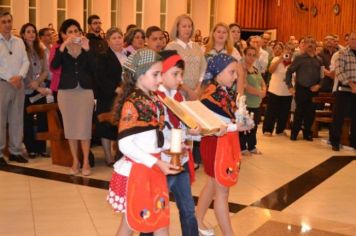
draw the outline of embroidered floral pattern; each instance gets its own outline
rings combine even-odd
[[[234,117],[233,112],[236,107],[235,108],[234,95],[236,90],[232,89],[228,90],[224,87],[220,86],[215,83],[211,83],[205,91],[203,95],[203,99],[207,99],[220,107],[232,118]]]
[[[132,93],[131,93],[125,101],[122,107],[120,118],[118,125],[118,138],[120,139],[128,135],[130,135],[151,129],[157,129],[158,144],[163,144],[160,133],[164,126],[165,117],[164,116],[164,110],[163,106],[158,98],[155,94],[146,95],[143,91],[137,89]]]
[[[143,121],[149,123],[159,123],[159,127],[163,126],[164,120],[164,111],[162,103],[160,101],[154,93],[151,93],[150,96],[146,95],[143,91],[137,89],[129,96],[128,100],[133,104],[136,109],[138,113],[137,121]]]

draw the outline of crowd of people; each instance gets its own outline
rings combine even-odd
[[[150,26],[145,31],[134,25],[129,25],[125,33],[117,27],[112,27],[103,34],[101,18],[95,14],[88,18],[89,31],[85,33],[76,19],[66,19],[60,26],[58,34],[50,27],[37,30],[36,26],[30,23],[23,25],[17,37],[12,34],[13,17],[9,12],[2,12],[0,19],[0,167],[7,164],[2,153],[5,147],[8,133],[9,160],[26,164],[29,160],[22,155],[23,142],[29,158],[48,157],[45,141],[38,141],[35,137],[36,132],[47,129],[45,114],[29,114],[25,109],[31,105],[48,103],[51,96],[58,104],[65,137],[68,141],[73,159],[69,174],[91,176],[93,164],[89,161],[93,122],[96,126],[95,135],[101,139],[107,165],[114,168],[107,199],[115,211],[124,213],[117,235],[131,235],[133,230],[145,235],[168,235],[169,217],[169,190],[173,193],[178,207],[183,235],[214,235],[214,230],[204,223],[205,215],[213,199],[216,218],[224,235],[234,235],[230,220],[228,206],[229,188],[236,184],[240,166],[240,156],[261,155],[262,151],[257,146],[257,128],[261,118],[261,104],[266,100],[262,131],[269,138],[275,130],[276,135],[284,135],[293,99],[295,106],[290,138],[294,142],[302,130],[304,140],[313,141],[311,129],[315,114],[315,106],[311,100],[320,91],[333,93],[335,100],[332,123],[330,129],[330,142],[333,150],[339,151],[342,124],[345,116],[351,116],[350,145],[356,149],[356,30],[348,34],[347,45],[341,46],[336,35],[326,35],[322,47],[309,35],[298,40],[293,36],[286,42],[272,41],[269,32],[252,36],[245,40],[241,39],[241,27],[237,24],[218,23],[212,28],[209,37],[203,38],[200,30],[195,30],[193,20],[187,15],[177,16],[170,34],[156,26]],[[199,100],[227,124],[210,136],[200,136],[201,127],[188,127],[161,102],[167,96],[179,102],[186,100]],[[171,156],[160,151],[171,148],[172,129],[183,129],[184,152],[181,158],[183,170],[170,162]],[[236,124],[237,99],[246,96],[247,111],[252,114],[255,125],[250,131],[241,131]],[[202,160],[207,178],[195,209],[190,186],[194,179],[194,169],[198,168]],[[117,125],[98,121],[97,116],[110,112],[115,113]],[[82,155],[82,164],[78,155],[80,148]]]

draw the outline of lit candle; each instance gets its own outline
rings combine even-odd
[[[171,147],[170,151],[173,153],[179,153],[181,152],[182,134],[182,130],[180,129],[172,129],[171,132]]]

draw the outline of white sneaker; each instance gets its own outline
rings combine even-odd
[[[202,229],[198,228],[199,234],[201,236],[214,236],[215,234],[213,229]]]
[[[245,156],[249,156],[252,154],[247,150],[243,150],[242,152],[241,150],[241,155]]]
[[[262,153],[262,152],[256,148],[248,152],[252,153],[250,154],[261,155]]]

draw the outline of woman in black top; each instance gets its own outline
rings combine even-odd
[[[89,43],[88,39],[82,36],[82,31],[78,22],[72,19],[67,19],[61,25],[59,34],[61,45],[57,50],[51,64],[54,69],[61,67],[62,70],[59,84],[58,97],[58,104],[63,117],[64,131],[65,138],[68,139],[73,159],[72,167],[69,173],[75,175],[79,173],[78,145],[80,142],[83,153],[83,164],[82,175],[90,175],[91,171],[88,159],[90,145],[92,125],[92,118],[94,105],[93,86],[93,82],[95,63],[94,55],[89,49]]]
[[[121,63],[125,62],[127,58],[123,46],[123,34],[120,29],[113,27],[107,30],[106,37],[109,47],[107,51],[99,57],[97,71],[95,78],[97,87],[96,88],[97,102],[96,111],[98,115],[107,112],[111,111],[115,96],[116,96],[116,91],[121,83],[121,76],[122,70]],[[107,122],[98,122],[96,126],[96,133],[101,139],[107,165],[112,165],[114,162],[114,156],[111,152],[111,146],[117,139],[117,127]]]

